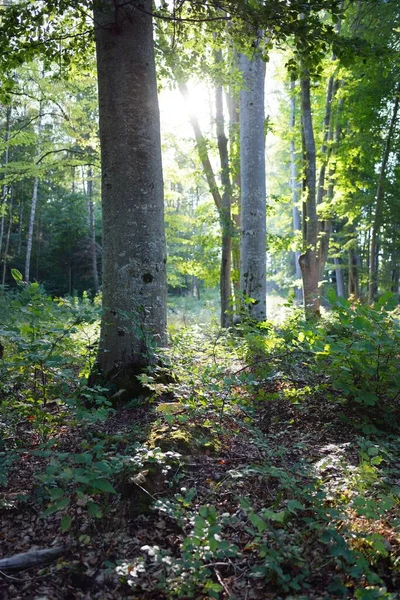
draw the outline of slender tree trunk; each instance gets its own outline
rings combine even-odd
[[[209,157],[208,152],[207,141],[202,132],[197,117],[194,113],[190,112],[189,117],[194,132],[198,154],[208,185],[216,207],[220,214],[222,207],[222,198]],[[186,83],[178,83],[179,89],[186,102],[189,102],[189,92]]]
[[[90,245],[90,252],[92,268],[93,286],[94,293],[97,294],[99,290],[99,279],[97,261],[97,255],[96,236],[94,212],[93,193],[93,175],[92,170],[90,167],[88,170],[87,186],[88,210],[89,227]]]
[[[216,120],[217,138],[221,168],[222,196],[219,188],[209,156],[207,142],[201,130],[197,116],[189,111],[189,118],[194,132],[198,153],[209,188],[219,215],[222,238],[222,247],[220,275],[221,326],[226,327],[230,325],[231,318],[230,313],[231,284],[232,238],[231,200],[232,192],[230,177],[228,145],[228,141],[225,134],[223,110],[223,92],[221,86],[217,86],[215,94],[216,100]],[[189,101],[189,93],[186,83],[177,83],[185,102]],[[222,59],[217,57],[217,62]]]
[[[334,258],[335,268],[336,279],[337,295],[339,297],[345,297],[345,289],[343,271],[341,262],[340,258],[336,257]]]
[[[253,300],[249,305],[249,315],[258,322],[266,319],[266,193],[265,170],[265,138],[264,127],[265,123],[264,96],[265,64],[261,57],[256,52],[251,60],[242,54],[239,60],[239,64],[243,79],[243,88],[240,93],[240,153],[241,175],[241,265],[240,274],[241,290],[245,299],[249,298]]]
[[[9,212],[9,219],[4,251],[3,266],[2,282],[2,286],[4,287],[6,278],[7,260],[9,248],[13,217],[13,192],[11,187],[10,193]]]
[[[305,313],[306,319],[320,316],[320,307],[318,283],[319,279],[317,250],[318,222],[316,206],[316,155],[314,134],[312,118],[310,92],[310,80],[309,73],[303,69],[301,80],[302,129],[304,147],[303,152],[305,163],[304,167],[305,171],[304,179],[305,187],[305,200],[303,204],[303,235],[304,251],[299,260],[303,279],[303,292]]]
[[[354,299],[358,299],[360,295],[359,292],[358,258],[356,248],[350,248],[349,251],[349,296],[353,297]]]
[[[369,286],[369,290],[368,299],[369,303],[373,302],[377,287],[378,264],[379,264],[377,248],[381,225],[384,201],[384,187],[386,175],[386,170],[390,152],[393,136],[395,129],[399,107],[400,95],[400,82],[396,88],[394,105],[392,114],[386,139],[385,147],[380,170],[376,194],[375,211],[371,234],[370,255]]]
[[[22,197],[19,204],[18,215],[18,239],[17,254],[18,258],[21,254],[22,240],[22,229],[24,206],[23,200]]]
[[[101,326],[101,337],[97,365],[104,378],[133,393],[137,387],[136,374],[155,360],[154,346],[165,344],[166,314],[166,256],[160,126],[151,11],[152,0],[142,0],[140,8],[120,0],[103,0],[95,9],[97,62],[99,101],[99,121],[102,167],[103,247],[103,314]]]
[[[296,106],[295,89],[296,85],[294,80],[292,79],[290,89],[291,89],[290,104],[290,132],[291,136],[290,141],[291,182],[292,202],[292,208],[293,230],[295,234],[301,230],[301,216],[298,208],[299,194],[299,185],[297,173],[295,142],[295,122]],[[299,261],[300,254],[299,250],[294,252],[295,272],[296,280],[300,280],[302,276]],[[301,303],[303,299],[302,288],[296,285],[294,289],[296,301]]]
[[[223,91],[222,86],[218,85],[215,90],[216,98],[216,130],[221,169],[222,199],[222,204],[220,214],[220,218],[222,241],[222,248],[220,278],[221,310],[221,327],[229,327],[232,321],[231,290],[232,237],[231,201],[232,197],[232,189],[230,177],[230,173],[228,147],[228,140],[225,134],[224,116],[223,109]],[[219,49],[216,56],[216,64],[222,63],[222,53]]]
[[[333,74],[328,80],[326,95],[324,119],[323,122],[323,141],[320,154],[321,156],[321,163],[318,180],[317,195],[317,206],[323,202],[326,192],[326,172],[332,151],[330,145],[333,141],[338,142],[340,135],[340,130],[338,125],[334,134],[332,106],[341,82],[339,82]],[[321,221],[319,225],[319,246],[317,250],[318,254],[319,270],[319,280],[322,281],[324,277],[325,266],[328,258],[330,239],[332,228],[332,223],[330,218]],[[333,173],[331,168],[329,175],[328,203],[333,200]],[[341,22],[340,18],[335,27],[336,33],[339,37],[341,30]],[[340,4],[340,9],[343,10],[344,0]],[[332,54],[332,61],[336,61],[336,56]]]
[[[4,233],[6,210],[7,199],[8,193],[8,187],[6,182],[6,178],[9,161],[9,142],[11,122],[11,106],[7,106],[6,111],[6,124],[4,140],[5,141],[4,164],[4,182],[2,186],[1,203],[1,209],[0,232],[0,258],[1,256]]]
[[[232,250],[233,284],[235,296],[235,306],[238,311],[240,307],[240,237],[239,233],[241,230],[240,181],[240,163],[239,142],[239,96],[235,94],[233,89],[227,95],[227,103],[229,114],[229,140],[230,144],[229,151],[231,168],[232,190],[232,199],[235,203],[235,210],[232,216],[232,225],[233,229],[232,242]]]
[[[31,258],[33,242],[33,236],[38,196],[39,178],[36,174],[34,180],[32,197],[28,233],[25,261],[24,279],[28,284],[30,281],[30,274]],[[42,100],[40,100],[39,107],[37,148],[36,155],[38,159],[40,157],[41,149],[42,118]]]

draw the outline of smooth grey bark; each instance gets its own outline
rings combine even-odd
[[[34,226],[36,213],[38,194],[39,178],[36,174],[34,180],[30,213],[25,260],[24,277],[25,282],[29,283],[30,281],[31,253],[32,255],[33,238]],[[42,100],[40,100],[39,105],[37,140],[37,144],[36,155],[38,159],[40,156],[41,150],[42,118]]]
[[[266,320],[266,192],[265,169],[265,135],[264,130],[265,120],[264,97],[265,63],[256,52],[251,59],[242,54],[239,58],[239,67],[243,80],[243,88],[240,93],[240,153],[241,187],[241,253],[240,286],[244,298],[250,298],[254,301],[248,305],[250,317],[258,321]]]
[[[360,295],[359,290],[359,268],[358,270],[359,260],[356,245],[356,241],[354,241],[355,246],[349,249],[349,281],[348,286],[349,296],[355,299],[358,299]]]
[[[384,200],[384,187],[386,176],[386,171],[388,162],[394,133],[399,109],[400,93],[400,81],[395,91],[395,98],[392,115],[390,120],[389,127],[386,138],[382,162],[379,174],[376,194],[375,211],[371,234],[369,269],[369,292],[368,296],[369,304],[373,302],[377,286],[378,265],[379,261],[377,248],[382,219]]]
[[[136,375],[145,366],[154,362],[154,347],[165,344],[166,316],[166,255],[160,125],[151,12],[152,0],[142,0],[140,9],[121,0],[104,0],[94,11],[96,37],[101,157],[103,228],[103,313],[97,365],[104,379],[128,391],[137,389]]]
[[[13,191],[12,186],[10,191],[9,212],[9,218],[4,250],[3,261],[2,287],[5,285],[7,265],[7,259],[10,241],[11,232],[13,220]]]
[[[293,229],[294,233],[301,231],[301,216],[298,208],[299,194],[299,187],[296,158],[295,137],[295,126],[296,104],[295,91],[296,83],[292,79],[290,87],[291,92],[290,99],[290,120],[289,124],[290,130],[290,154],[291,176],[292,210]],[[302,276],[299,261],[300,251],[295,251],[294,253],[295,273],[296,279],[300,280]],[[303,300],[302,287],[295,286],[294,291],[297,302],[301,303]]]
[[[343,271],[342,264],[340,258],[336,257],[334,258],[335,270],[336,279],[337,295],[339,297],[345,297],[345,289]]]
[[[9,142],[11,122],[11,106],[7,106],[6,111],[6,123],[4,139],[5,143],[4,160],[4,182],[2,186],[1,203],[1,209],[0,232],[0,257],[1,257],[5,223],[6,209],[7,200],[8,192],[8,187],[6,181],[7,170],[9,161]]]
[[[99,290],[99,278],[97,262],[97,251],[96,236],[94,212],[93,193],[93,173],[90,167],[87,174],[87,198],[88,216],[89,226],[90,248],[90,252],[92,271],[94,293],[97,294]]]
[[[232,320],[232,313],[231,298],[232,294],[231,287],[232,245],[232,224],[231,213],[232,191],[230,176],[228,145],[228,141],[225,132],[223,105],[223,90],[221,85],[217,85],[215,92],[216,98],[216,130],[221,169],[222,201],[220,214],[221,234],[222,238],[221,257],[220,280],[221,310],[221,327],[229,327]],[[222,52],[218,51],[216,59],[217,63],[222,61]]]
[[[318,258],[317,253],[318,223],[316,204],[316,151],[312,117],[310,93],[310,77],[308,71],[303,68],[301,79],[302,134],[303,144],[304,172],[305,199],[303,203],[303,237],[304,251],[301,255],[299,261],[302,273],[304,306],[306,318],[318,317],[320,313]]]
[[[229,141],[230,145],[229,149],[231,170],[232,200],[235,204],[237,208],[232,215],[232,225],[233,229],[232,242],[232,260],[233,284],[235,299],[235,306],[236,310],[240,310],[240,238],[239,233],[241,229],[240,182],[240,168],[239,141],[239,95],[232,89],[226,94],[226,98],[229,115]],[[233,49],[233,63],[236,64],[237,60],[237,52]]]

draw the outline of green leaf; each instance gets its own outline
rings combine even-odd
[[[92,501],[88,501],[87,505],[88,513],[91,517],[95,518],[99,518],[102,516],[102,512],[100,506]]]
[[[69,515],[65,515],[62,517],[61,524],[61,529],[62,533],[64,533],[70,529],[72,523],[72,519]]]
[[[94,489],[99,490],[105,492],[112,493],[116,494],[117,492],[116,491],[110,482],[106,479],[102,478],[98,478],[98,479],[93,480],[91,484]]]
[[[56,504],[49,505],[47,509],[43,512],[44,516],[49,516],[65,508],[69,505],[70,501],[70,497],[69,496],[61,498],[58,502],[54,503]]]
[[[20,282],[23,280],[23,276],[19,270],[14,268],[12,269],[11,270],[11,274],[13,278],[16,282]]]
[[[49,494],[52,501],[56,500],[60,498],[65,495],[65,490],[64,490],[60,488],[53,488],[49,490]]]
[[[248,517],[250,521],[257,529],[259,533],[263,533],[266,530],[267,526],[266,522],[256,513],[249,513]]]

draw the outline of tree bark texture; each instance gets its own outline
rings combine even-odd
[[[316,205],[316,151],[312,117],[310,93],[310,80],[309,73],[303,69],[301,81],[302,130],[304,165],[305,200],[303,204],[303,233],[304,251],[299,258],[303,281],[303,293],[305,313],[306,318],[318,317],[320,313],[320,307],[318,283],[319,279],[317,249],[318,223]]]
[[[335,270],[336,279],[337,295],[339,297],[345,297],[345,289],[343,271],[342,264],[340,258],[336,257],[334,258]]]
[[[6,209],[7,200],[8,194],[8,186],[5,180],[2,186],[1,203],[1,209],[0,232],[0,257],[1,257],[5,223]],[[9,142],[11,122],[11,106],[6,107],[6,124],[4,140],[5,141],[4,162],[4,178],[6,178],[8,165],[9,161]]]
[[[301,231],[301,215],[298,207],[299,193],[299,185],[297,173],[295,138],[295,119],[296,109],[295,86],[295,81],[291,80],[290,113],[290,153],[291,175],[292,209],[293,229],[294,233]],[[294,253],[295,273],[296,279],[300,280],[302,276],[299,262],[300,252],[296,250]],[[294,291],[297,302],[301,303],[303,300],[302,288],[296,285]]]
[[[386,171],[389,158],[393,135],[395,130],[399,107],[400,95],[400,81],[395,92],[395,98],[392,115],[390,121],[389,128],[387,133],[384,151],[378,181],[376,194],[375,213],[372,227],[370,249],[369,291],[368,298],[369,303],[373,303],[377,287],[377,283],[378,265],[379,265],[377,248],[382,218],[384,202],[384,187],[386,175]]]
[[[221,169],[222,201],[220,215],[221,234],[222,238],[221,257],[220,280],[221,310],[221,327],[229,327],[232,320],[232,313],[231,298],[232,294],[231,283],[232,249],[232,224],[231,213],[232,191],[229,162],[228,141],[225,132],[223,105],[223,90],[221,85],[217,85],[215,92],[216,96],[216,130]],[[222,52],[218,50],[216,58],[217,63],[222,62]]]
[[[97,294],[99,290],[99,278],[97,262],[97,251],[96,236],[94,212],[93,193],[93,175],[92,170],[90,167],[88,171],[87,190],[87,198],[89,227],[90,245],[90,253],[92,269],[93,285],[94,294]]]
[[[95,11],[101,157],[103,228],[103,310],[98,365],[104,378],[125,389],[135,388],[135,375],[154,360],[153,348],[164,344],[166,323],[166,250],[164,228],[164,212],[159,113],[152,27],[151,0],[142,0],[142,10],[120,0],[104,0]]]
[[[38,196],[39,178],[36,174],[34,180],[30,214],[28,232],[26,253],[25,257],[24,278],[25,282],[30,283],[30,276],[31,258],[33,242],[33,236],[36,213]],[[41,149],[41,137],[43,121],[42,120],[42,100],[39,104],[38,129],[38,137],[36,154],[38,159],[40,157]]]
[[[265,170],[265,138],[264,125],[265,121],[264,98],[265,63],[257,53],[250,59],[242,54],[239,59],[239,66],[243,79],[243,88],[240,93],[240,153],[241,175],[241,262],[240,277],[241,291],[245,299],[250,297],[253,301],[249,306],[249,315],[258,322],[266,319],[266,193]]]

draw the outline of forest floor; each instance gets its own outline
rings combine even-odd
[[[400,444],[398,436],[389,432],[364,433],[353,426],[354,408],[331,400],[336,397],[328,375],[313,372],[296,356],[286,355],[284,363],[275,362],[273,372],[263,373],[264,357],[248,364],[220,346],[218,336],[202,349],[199,332],[181,354],[170,360],[177,373],[174,383],[159,383],[159,378],[146,377],[143,381],[152,391],[150,399],[142,397],[103,412],[73,412],[59,399],[45,404],[41,429],[36,417],[22,416],[5,442],[11,447],[17,436],[18,442],[10,456],[0,495],[0,558],[39,549],[62,547],[62,555],[49,563],[19,571],[0,567],[0,597],[6,600],[140,599],[147,600],[206,598],[249,600],[285,599],[310,600],[345,598],[400,598],[400,502]]]

